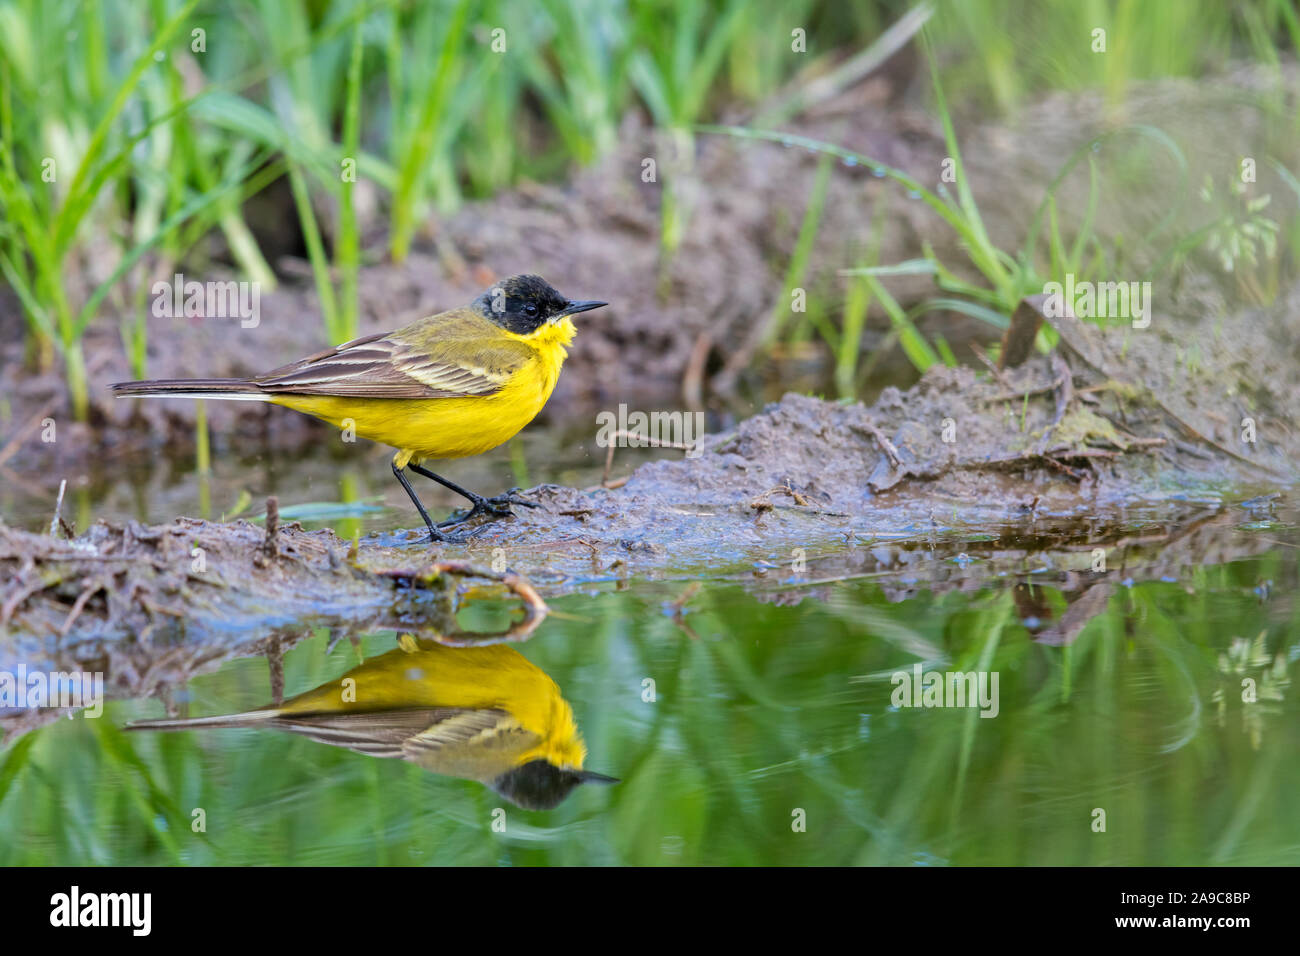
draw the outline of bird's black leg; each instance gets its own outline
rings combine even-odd
[[[416,472],[439,483],[470,501],[473,507],[465,516],[442,523],[438,527],[447,527],[459,524],[485,513],[495,518],[514,515],[509,506],[515,504],[532,508],[537,507],[536,503],[520,498],[509,492],[492,498],[486,498],[476,494],[416,464],[408,466]]]
[[[421,517],[429,530],[431,543],[449,540],[437,529],[403,472],[394,460],[392,464],[393,472],[416,507]],[[418,466],[410,466],[417,470],[424,473]]]

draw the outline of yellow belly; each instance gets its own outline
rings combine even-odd
[[[497,646],[451,649],[426,640],[418,640],[407,649],[402,647],[366,661],[338,679],[285,701],[281,711],[286,714],[358,712],[425,708],[484,709],[504,710],[537,738],[537,745],[519,755],[518,764],[539,756],[559,766],[582,768],[586,749],[575,723],[572,709],[552,679],[511,647]],[[340,690],[348,685],[354,692],[345,697]]]
[[[452,649],[428,640],[416,640],[412,650],[401,648],[371,658],[338,679],[285,701],[281,709],[285,713],[393,710],[422,708],[509,709],[517,714],[529,728],[543,734],[546,715],[552,710],[548,698],[559,696],[559,690],[550,677],[512,648],[501,645]],[[341,680],[351,677],[355,693],[348,699],[340,697]]]
[[[277,395],[272,402],[321,419],[343,429],[351,425],[358,436],[398,448],[398,467],[429,458],[456,458],[477,455],[503,444],[531,422],[544,406],[553,391],[563,357],[562,351],[555,362],[543,354],[519,369],[501,390],[489,396],[419,399],[347,398],[333,396]]]

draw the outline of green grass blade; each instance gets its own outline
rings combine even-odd
[[[884,287],[878,278],[868,275],[863,278],[869,284],[874,295],[881,303],[899,337],[899,344],[908,358],[921,373],[940,361],[939,356],[927,342],[895,299]]]

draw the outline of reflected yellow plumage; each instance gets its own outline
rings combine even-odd
[[[552,679],[513,648],[501,645],[454,649],[403,634],[396,650],[371,658],[339,677],[278,704],[236,714],[136,722],[126,729],[169,731],[248,727],[286,731],[325,744],[376,757],[406,760],[434,773],[478,781],[489,786],[518,805],[534,810],[555,807],[580,783],[617,781],[583,769],[586,751],[571,708]]]
[[[559,767],[581,770],[586,752],[570,707],[553,680],[514,649],[501,645],[475,648],[453,649],[428,641],[403,638],[404,646],[364,662],[338,679],[285,701],[279,712],[283,716],[321,712],[350,713],[427,708],[502,711],[510,716],[495,723],[500,730],[518,730],[514,737],[523,744],[511,756],[516,764],[539,758]],[[436,765],[440,760],[420,761],[431,770],[456,776],[468,776]]]

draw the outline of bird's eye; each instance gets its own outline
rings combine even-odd
[[[538,305],[530,302],[525,305],[523,310],[525,314],[530,317],[535,317],[538,313]]]

